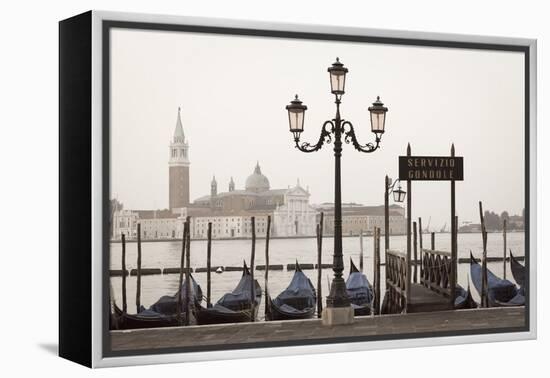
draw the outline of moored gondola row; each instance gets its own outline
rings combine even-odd
[[[257,317],[263,293],[260,285],[251,273],[255,266],[248,267],[243,260],[243,275],[234,290],[224,295],[214,304],[210,304],[210,279],[207,278],[207,296],[203,297],[203,291],[192,275],[192,269],[189,265],[190,244],[188,218],[184,225],[179,285],[180,289],[172,295],[164,295],[148,308],[139,305],[135,314],[128,313],[126,309],[126,275],[122,276],[124,305],[122,310],[111,297],[111,329],[131,329],[210,324],[231,323],[254,321]],[[268,269],[265,273],[265,317],[266,321],[279,320],[308,319],[320,314],[322,305],[318,297],[321,289],[315,288],[296,260],[294,274],[287,288],[273,298],[268,291]],[[357,316],[372,314],[373,289],[365,275],[351,262],[350,274],[346,282],[347,292]],[[318,239],[318,259],[321,259],[322,227]],[[269,232],[266,237],[266,264],[269,260]],[[211,243],[208,243],[207,259],[210,266]],[[140,290],[137,291],[136,303],[140,303]],[[126,265],[125,254],[122,255],[122,266]],[[140,277],[141,269],[138,263],[137,276]],[[251,259],[253,265],[254,239]],[[138,248],[141,252],[140,238],[138,239]],[[125,241],[123,237],[123,249],[125,249]],[[317,270],[322,269],[322,265],[318,265]]]
[[[485,221],[482,209],[482,203],[479,202],[480,217],[483,246],[483,253],[480,265],[476,260],[470,250],[470,272],[472,281],[481,298],[481,307],[494,307],[525,306],[525,295],[524,282],[525,272],[524,268],[514,257],[510,249],[510,264],[513,276],[519,287],[512,282],[506,279],[506,227],[504,223],[503,235],[504,239],[504,279],[497,276],[487,268],[487,232],[485,228]]]

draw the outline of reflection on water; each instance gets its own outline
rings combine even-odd
[[[286,264],[294,263],[297,258],[300,263],[317,263],[317,251],[315,238],[307,239],[274,239],[270,241],[269,251],[270,264],[285,264],[285,271],[269,271],[269,289],[271,294],[275,296],[285,289],[293,275],[293,271],[286,271]],[[173,241],[164,242],[142,242],[142,268],[156,268],[179,267],[181,255],[181,242]],[[243,259],[250,263],[251,240],[213,240],[212,245],[212,266],[242,266]],[[147,307],[156,301],[160,296],[176,293],[179,277],[178,273],[165,275],[142,276],[141,303]],[[220,274],[212,273],[212,301],[214,302],[227,292],[233,290],[243,272],[225,272]],[[481,234],[458,234],[458,257],[468,257],[471,250],[476,257],[481,257],[482,251]],[[359,267],[359,237],[345,237],[343,241],[345,272],[345,278],[348,273],[350,256]],[[206,241],[191,241],[191,267],[206,267]],[[364,237],[364,270],[371,283],[373,276],[373,237]],[[507,246],[517,256],[524,256],[524,232],[507,234]],[[500,233],[488,233],[488,256],[500,257],[503,253],[503,239]],[[136,277],[127,277],[127,292],[129,312],[135,312]],[[111,269],[121,269],[121,243],[111,243]],[[127,248],[126,269],[136,268],[137,243],[128,243]],[[323,241],[323,263],[332,263],[332,237],[325,237]],[[255,261],[256,265],[265,265],[265,240],[257,240]],[[445,234],[436,234],[436,249],[450,251],[450,233]],[[466,287],[469,275],[469,264],[459,264],[458,283]],[[392,236],[390,243],[392,249],[406,250],[406,236]],[[331,269],[322,269],[322,296],[326,296],[328,292],[328,283],[333,273]],[[121,304],[121,277],[112,277],[111,281],[117,303]],[[488,263],[489,269],[499,276],[503,275],[503,262]],[[194,277],[206,293],[206,273],[194,273]],[[304,270],[315,285],[317,281],[317,270]],[[264,272],[256,270],[255,277],[264,288]],[[259,316],[263,318],[263,307],[265,303],[263,297]],[[430,241],[428,237],[424,237],[424,247],[429,246]],[[514,281],[507,265],[507,279]],[[477,301],[478,295],[472,286],[472,294]],[[385,290],[384,279],[381,283],[381,293]],[[384,241],[382,236],[381,249],[384,250]],[[383,265],[380,274],[385,277]],[[385,256],[381,253],[382,262]]]

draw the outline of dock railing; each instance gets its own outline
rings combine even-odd
[[[450,252],[441,251],[426,249],[422,249],[422,266],[420,283],[426,287],[448,298],[451,298],[451,280],[452,258]]]
[[[386,250],[386,288],[388,296],[387,301],[389,313],[400,313],[407,308],[409,288],[411,283],[408,274],[407,254],[396,250]]]

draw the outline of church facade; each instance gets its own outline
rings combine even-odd
[[[311,236],[315,235],[316,211],[309,203],[310,193],[297,182],[295,186],[284,189],[271,189],[270,181],[262,172],[258,161],[251,175],[246,178],[244,189],[236,189],[233,176],[228,185],[228,190],[224,192],[218,192],[218,184],[215,176],[210,183],[210,193],[195,200],[188,209],[188,214],[198,222],[195,236],[204,238],[208,221],[213,223],[213,233],[221,237],[249,237],[251,233],[250,218],[254,215],[256,223],[256,234],[262,236],[267,232],[267,217],[271,215],[271,235],[276,237]],[[226,219],[222,223],[221,219]]]

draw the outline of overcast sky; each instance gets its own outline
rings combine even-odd
[[[342,201],[375,205],[383,203],[384,175],[398,176],[398,155],[405,155],[407,142],[411,143],[413,155],[448,155],[453,141],[457,156],[464,156],[464,181],[456,184],[458,221],[479,221],[477,202],[482,200],[486,209],[520,214],[524,206],[524,98],[523,55],[519,53],[287,39],[212,35],[176,32],[140,31],[115,29],[112,33],[111,68],[111,191],[128,209],[168,208],[168,173],[169,145],[176,124],[177,108],[181,106],[184,131],[190,146],[191,200],[209,193],[212,175],[216,175],[219,191],[226,191],[231,175],[240,190],[258,160],[273,188],[285,188],[300,179],[302,186],[310,188],[312,203],[333,202],[334,164],[332,144],[315,153],[305,154],[294,148],[285,107],[296,93],[308,107],[302,140],[316,142],[323,122],[334,117],[335,110],[327,70],[338,55],[349,71],[341,109],[342,117],[353,123],[361,144],[373,140],[367,110],[378,94],[389,109],[381,149],[371,154],[358,153],[351,145],[344,145],[342,164]],[[450,219],[450,183],[416,182],[413,189],[413,217],[432,218],[432,226],[440,227]]]

